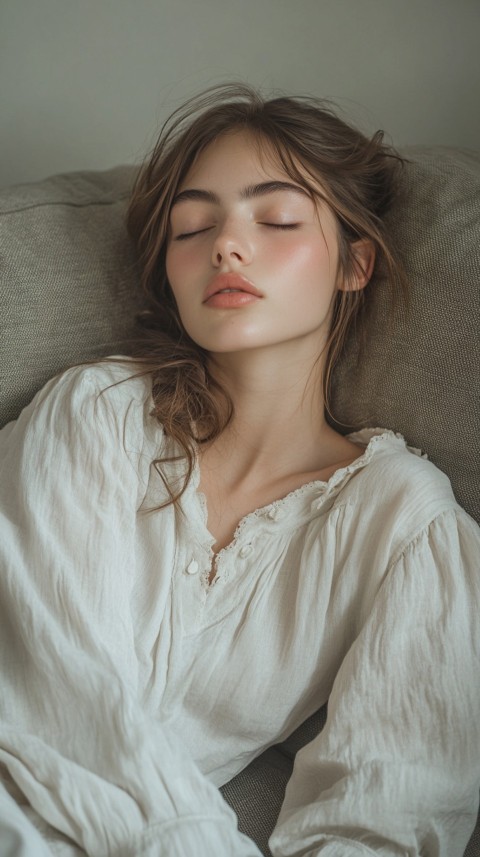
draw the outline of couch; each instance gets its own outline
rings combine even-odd
[[[390,427],[404,434],[409,444],[426,452],[431,460],[449,475],[458,502],[480,523],[480,437],[479,414],[480,364],[478,357],[480,260],[480,153],[439,147],[412,147],[402,152],[410,160],[404,171],[400,196],[388,219],[413,287],[410,311],[398,307],[394,328],[387,325],[388,281],[381,273],[372,287],[371,334],[362,353],[358,342],[352,339],[336,371],[333,410],[337,428],[345,433],[366,425]],[[48,379],[71,364],[108,354],[128,353],[130,340],[135,334],[134,317],[140,306],[136,260],[124,227],[125,206],[137,168],[121,166],[106,171],[63,174],[39,182],[0,191],[0,285],[2,306],[0,348],[0,426],[14,418]],[[272,746],[221,790],[238,815],[240,828],[255,840],[265,855],[270,855],[267,842],[277,817],[296,751],[319,732],[326,716],[323,708],[280,745]],[[465,857],[480,855],[480,823],[465,852]],[[349,378],[348,397],[342,390],[345,377]]]

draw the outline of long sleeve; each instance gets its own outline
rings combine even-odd
[[[139,703],[136,692],[134,632],[127,603],[133,583],[135,514],[145,488],[142,472],[155,444],[154,432],[146,439],[144,424],[150,403],[144,401],[145,387],[129,385],[131,399],[125,404],[125,386],[121,384],[100,395],[100,391],[118,379],[113,370],[98,370],[74,369],[47,385],[15,423],[9,424],[0,434],[1,549],[0,604],[0,770],[4,772],[0,803],[6,807],[14,794],[24,795],[25,823],[20,809],[0,823],[0,842],[16,842],[9,855],[40,854],[38,835],[28,820],[29,810],[89,855],[179,857],[188,855],[258,857],[257,846],[237,831],[235,814],[203,775],[173,733]]]
[[[475,523],[458,505],[440,515],[414,536],[389,567],[364,624],[340,667],[329,700],[327,722],[322,732],[298,753],[283,805],[270,845],[274,857],[357,857],[376,854],[385,857],[461,857],[475,824],[480,778],[480,531]]]

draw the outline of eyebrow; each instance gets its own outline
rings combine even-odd
[[[306,189],[292,183],[280,181],[270,181],[245,187],[240,193],[240,198],[244,200],[251,199],[275,193],[279,191],[293,191],[310,199],[312,198]],[[172,207],[178,203],[189,200],[203,201],[215,204],[220,204],[220,199],[214,192],[206,190],[193,188],[183,190],[176,195],[172,203]]]

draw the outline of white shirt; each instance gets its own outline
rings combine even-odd
[[[207,529],[205,504],[198,492],[198,467],[178,509],[151,511],[168,497],[152,461],[173,448],[151,413],[150,379],[131,379],[98,393],[135,370],[128,364],[74,368],[46,385],[20,417],[0,432],[1,551],[0,628],[1,699],[0,704],[0,842],[24,841],[8,854],[134,857],[259,857],[258,848],[236,829],[236,817],[217,790],[269,746],[281,741],[329,698],[329,716],[322,733],[298,753],[279,820],[269,844],[275,856],[344,857],[367,854],[460,857],[475,824],[480,775],[479,527],[455,501],[448,478],[393,431],[367,428],[348,438],[366,447],[362,456],[324,482],[313,482],[244,517],[232,543],[220,553],[215,583],[208,585],[213,539]],[[183,464],[162,465],[169,481],[181,476]]]

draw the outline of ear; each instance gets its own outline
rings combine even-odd
[[[338,289],[342,291],[354,291],[362,289],[367,285],[372,275],[375,262],[375,247],[373,242],[369,239],[362,239],[354,242],[350,245],[355,261],[353,275],[347,279],[342,279],[338,285]]]

